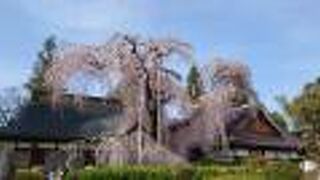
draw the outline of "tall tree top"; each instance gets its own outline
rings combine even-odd
[[[187,79],[187,88],[189,95],[191,98],[191,99],[195,100],[203,93],[203,89],[201,76],[196,65],[193,64],[190,69]]]
[[[53,61],[55,51],[57,47],[56,41],[56,37],[54,36],[50,36],[44,41],[42,49],[38,54],[38,59],[35,64],[34,68],[33,73],[30,80],[26,85],[26,86],[29,91],[32,103],[40,103],[42,98],[46,96],[50,93],[50,89],[45,83],[45,74],[48,69]]]

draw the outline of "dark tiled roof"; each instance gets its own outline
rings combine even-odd
[[[62,104],[54,108],[50,105],[36,105],[28,104],[20,110],[15,119],[11,120],[6,127],[0,127],[0,138],[7,139],[32,140],[59,141],[65,141],[75,139],[97,136],[102,133],[112,133],[116,124],[115,118],[121,111],[122,107],[120,102],[115,99],[104,100],[97,98],[86,98],[83,102],[83,107],[76,107],[72,101],[72,96],[65,96]]]
[[[278,149],[297,150],[302,149],[298,138],[277,126],[270,117],[265,110],[258,108],[246,108],[242,110],[235,113],[236,114],[231,121],[228,122],[227,129],[231,145],[231,146],[251,148],[253,149],[257,148],[272,149]],[[277,133],[273,135],[267,135],[257,134],[252,132],[248,129],[248,125],[254,121],[259,118],[263,118],[266,123]]]
[[[266,111],[257,107],[239,107],[235,108],[231,108],[229,111],[225,112],[225,115],[223,119],[225,124],[226,130],[229,140],[231,146],[236,147],[252,148],[253,149],[257,148],[270,149],[278,149],[297,150],[301,149],[301,145],[298,138],[290,134],[276,125]],[[272,136],[268,136],[254,133],[249,130],[247,125],[254,122],[258,118],[264,118],[266,123],[277,133]],[[175,133],[177,129],[182,129],[186,128],[191,125],[192,126],[192,119],[187,119],[184,121],[180,122],[170,125],[170,130]]]

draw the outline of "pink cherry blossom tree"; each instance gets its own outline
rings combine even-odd
[[[45,76],[46,82],[53,88],[52,99],[53,105],[59,105],[59,101],[63,95],[69,80],[77,73],[82,72],[104,79],[107,85],[109,77],[115,73],[119,75],[115,77],[111,77],[120,79],[115,92],[116,96],[124,103],[126,109],[119,126],[119,134],[125,134],[130,130],[136,132],[137,136],[137,148],[138,154],[137,161],[142,162],[143,140],[143,134],[146,134],[161,143],[161,104],[166,100],[179,95],[179,85],[177,85],[176,80],[179,76],[173,71],[164,67],[164,62],[170,60],[170,56],[174,54],[182,55],[186,59],[190,58],[191,54],[191,48],[188,44],[172,39],[156,39],[144,40],[141,38],[121,34],[117,34],[108,41],[99,45],[94,45],[70,44],[63,47],[58,47],[52,64]],[[80,105],[85,94],[78,94],[75,100]],[[109,98],[106,93],[105,98]]]

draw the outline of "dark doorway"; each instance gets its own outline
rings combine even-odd
[[[188,159],[191,161],[195,161],[199,160],[204,157],[204,153],[201,147],[199,146],[193,146],[189,148],[188,149]]]
[[[85,165],[95,165],[95,154],[94,150],[88,149],[87,149],[83,151],[83,154],[85,162],[84,161]]]
[[[34,143],[31,147],[31,151],[30,155],[31,154],[30,164],[31,168],[32,166],[36,166],[43,165],[44,164],[45,156],[45,150],[40,148],[35,144]]]

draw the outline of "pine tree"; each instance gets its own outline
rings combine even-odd
[[[188,93],[192,100],[196,100],[203,92],[202,82],[200,74],[196,66],[194,64],[190,69],[187,79],[187,87]]]
[[[44,78],[45,73],[50,66],[53,60],[54,52],[57,47],[56,40],[55,36],[50,36],[50,37],[46,39],[43,45],[43,49],[39,52],[38,56],[38,60],[35,65],[33,72],[33,74],[30,80],[26,85],[26,86],[30,93],[30,99],[31,103],[36,103],[34,104],[42,103],[46,97],[50,94],[50,87],[47,87],[49,86],[45,84],[45,76]]]

